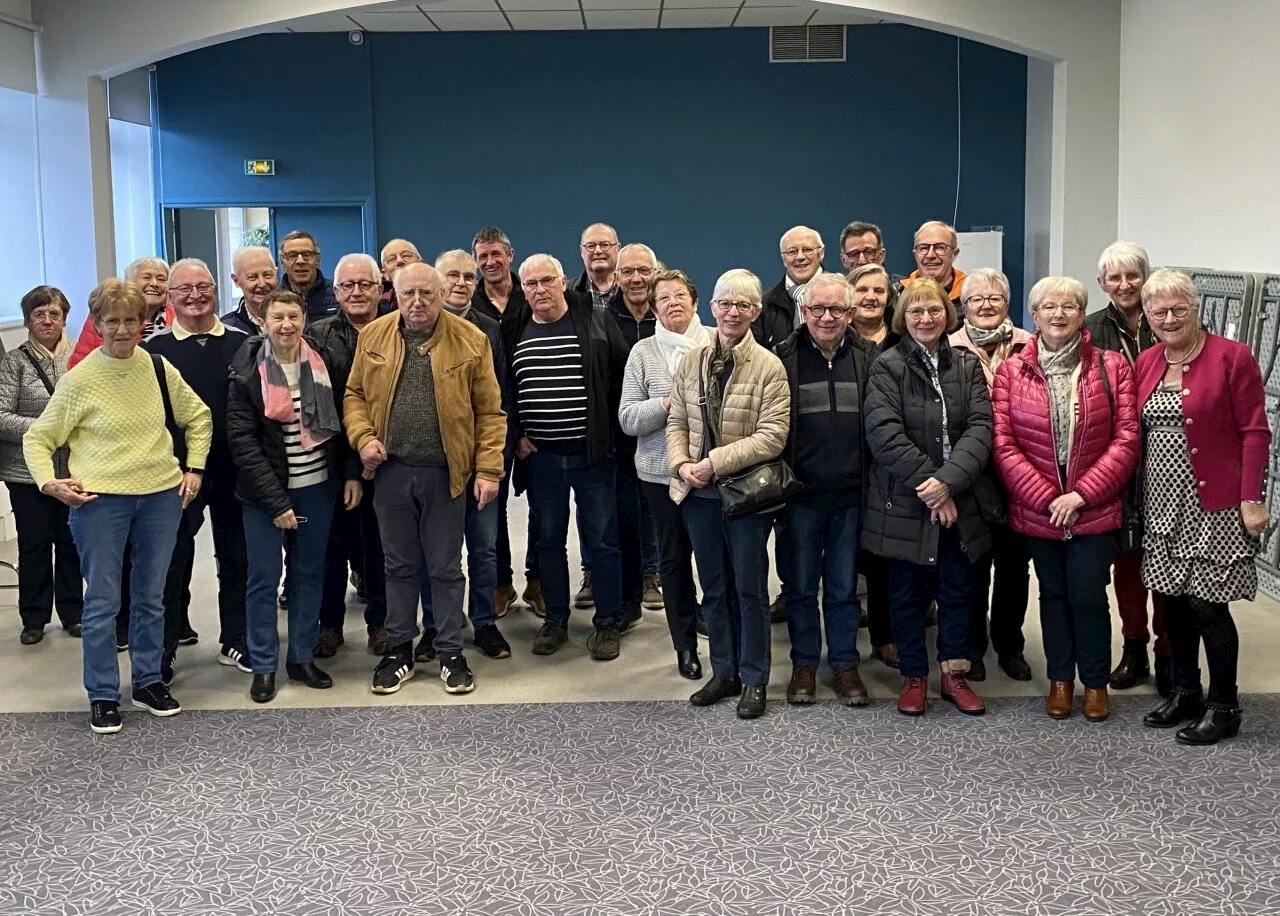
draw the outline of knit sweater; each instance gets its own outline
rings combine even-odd
[[[672,480],[666,455],[666,428],[668,413],[661,400],[671,393],[672,379],[655,337],[639,340],[632,349],[625,369],[618,420],[624,434],[636,437],[635,467],[639,480],[666,485]]]
[[[59,382],[46,408],[24,436],[24,456],[37,486],[42,488],[55,477],[52,455],[63,444],[71,446],[70,473],[88,493],[146,495],[176,487],[183,478],[165,422],[164,406],[150,355],[139,348],[126,360],[113,359],[97,348]],[[203,470],[211,443],[212,425],[210,411],[172,365],[164,361],[167,385],[177,425],[186,433],[189,467]]]

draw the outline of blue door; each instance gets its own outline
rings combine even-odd
[[[299,229],[309,232],[315,237],[321,254],[321,272],[332,281],[335,264],[345,254],[365,251],[365,236],[362,209],[359,205],[321,205],[317,206],[279,206],[271,208],[270,219],[273,252],[278,252],[280,240],[291,231]]]

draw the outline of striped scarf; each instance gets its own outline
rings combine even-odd
[[[303,448],[315,448],[342,431],[342,423],[337,411],[329,372],[320,355],[303,340],[298,353],[300,407],[297,415]],[[275,356],[269,341],[264,341],[257,358],[258,371],[261,381],[265,417],[285,424],[295,420],[292,394],[282,366]]]

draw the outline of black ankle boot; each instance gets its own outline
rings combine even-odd
[[[1187,720],[1195,721],[1199,719],[1204,711],[1203,695],[1198,691],[1194,693],[1175,692],[1145,716],[1143,720],[1144,725],[1154,728],[1169,728],[1178,726]]]
[[[1157,690],[1160,695],[1167,698],[1171,696],[1172,692],[1173,669],[1171,656],[1165,655],[1155,655],[1155,677]]]
[[[1125,640],[1121,659],[1111,674],[1109,683],[1111,688],[1117,690],[1131,689],[1140,681],[1150,676],[1150,671],[1145,641]]]
[[[1202,716],[1194,723],[1179,730],[1176,734],[1177,743],[1188,745],[1212,745],[1224,738],[1234,737],[1238,732],[1241,722],[1241,709],[1206,705]]]

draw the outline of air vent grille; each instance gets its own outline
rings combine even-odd
[[[770,27],[770,61],[775,63],[782,62],[813,62],[817,61],[844,62],[846,53],[846,34],[844,25]]]

